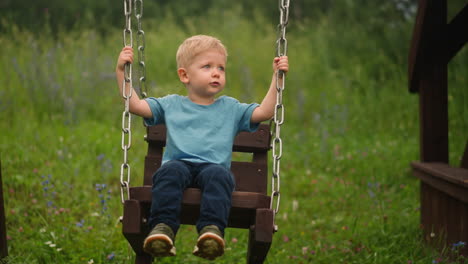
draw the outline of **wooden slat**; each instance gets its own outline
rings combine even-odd
[[[427,184],[438,190],[443,192],[465,203],[468,203],[468,170],[461,168],[455,168],[443,163],[428,163],[412,162],[413,174]]]
[[[261,124],[256,132],[252,133],[246,132],[242,132],[237,135],[234,141],[233,150],[240,152],[247,152],[264,151],[270,149],[270,139],[269,126],[266,124]],[[147,127],[147,135],[146,140],[149,142],[153,142],[156,144],[165,145],[166,135],[166,127],[162,125],[158,125],[154,126]]]
[[[267,163],[237,162],[232,162],[231,166],[231,170],[235,176],[236,186],[236,191],[249,192],[256,192],[266,194],[267,190],[267,182],[268,184],[267,175]]]
[[[158,125],[154,126],[148,126],[147,129],[147,134],[145,138],[148,142],[154,142],[161,145],[165,146],[166,138],[166,127],[163,125]]]
[[[232,208],[245,209],[268,208],[270,201],[270,197],[262,194],[250,192],[242,192],[236,191],[232,193]],[[151,203],[151,186],[141,186],[137,187],[130,187],[130,195],[131,199],[137,200],[144,203]],[[199,189],[193,188],[189,188],[184,192],[183,203],[189,205],[200,205],[200,200],[201,194]]]
[[[6,227],[5,220],[5,211],[3,193],[2,175],[1,168],[1,160],[0,163],[0,260],[8,256],[7,237]]]
[[[468,23],[468,4],[466,4],[462,10],[454,17],[447,27],[447,62],[449,62],[459,51],[466,44],[468,40],[468,29],[467,31]]]
[[[249,152],[266,151],[270,149],[270,137],[271,137],[269,125],[265,124],[260,124],[260,125],[257,131],[252,133],[248,132],[242,132],[237,135],[235,139],[233,147],[233,151],[242,152]]]
[[[270,202],[270,197],[268,196],[257,193],[245,192],[236,192],[238,191],[232,193],[232,205],[230,215],[228,222],[228,227],[241,228],[248,228],[255,222],[255,213],[258,208],[269,208]],[[181,224],[195,224],[199,216],[201,193],[199,189],[189,188],[184,192],[181,215]],[[130,187],[130,196],[132,200],[137,200],[147,208],[145,213],[149,213],[149,206],[151,202],[151,186],[142,186],[138,187]],[[127,233],[132,234],[131,238],[134,234],[128,231]],[[139,218],[136,214],[134,218]]]
[[[161,166],[162,154],[160,154],[156,156],[146,156],[145,159],[144,174],[144,178],[143,185],[152,185],[152,177],[158,168]]]
[[[256,192],[266,194],[267,190],[267,186],[268,180],[267,181],[268,174],[267,163],[242,162],[238,162],[234,161],[231,166],[231,170],[235,176],[236,186],[236,191],[251,192]],[[161,157],[155,156],[145,156],[145,162],[144,181],[143,185],[152,185],[152,177],[154,173],[161,165]]]

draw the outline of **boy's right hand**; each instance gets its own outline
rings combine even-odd
[[[125,46],[120,53],[118,58],[117,65],[117,70],[119,70],[123,71],[126,63],[133,63],[133,48],[129,46]]]

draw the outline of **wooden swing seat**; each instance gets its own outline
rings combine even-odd
[[[253,133],[242,132],[236,137],[233,147],[233,152],[252,153],[252,160],[247,162],[233,161],[231,165],[231,170],[235,176],[236,188],[232,195],[232,205],[228,222],[228,227],[249,229],[249,240],[247,258],[247,264],[263,263],[271,245],[274,230],[273,211],[269,208],[271,197],[267,195],[268,173],[268,152],[270,148],[270,127],[265,124],[261,124],[258,130]],[[147,127],[147,133],[146,140],[148,144],[148,151],[145,160],[143,186],[135,187],[130,187],[129,194],[130,198],[124,202],[123,225],[123,234],[129,242],[136,254],[135,264],[147,264],[152,262],[152,257],[143,251],[143,242],[150,230],[148,223],[149,214],[151,203],[151,193],[152,177],[154,173],[161,165],[163,150],[166,140],[166,128],[162,125]],[[184,193],[182,203],[181,224],[194,225],[198,219],[199,213],[201,193],[199,189],[189,187]]]

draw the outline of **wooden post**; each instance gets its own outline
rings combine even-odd
[[[424,21],[426,25],[423,30],[426,35],[424,40],[426,44],[423,47],[423,60],[425,65],[421,65],[423,73],[419,75],[420,111],[420,138],[421,142],[420,146],[421,162],[441,162],[448,163],[448,100],[447,83],[446,36],[445,28],[447,24],[447,5],[446,1],[432,1],[428,0],[424,2],[428,5],[425,15],[427,16]]]
[[[0,163],[0,260],[8,256],[7,240],[6,235],[5,214],[4,206],[3,191],[2,177],[1,168],[1,160]]]

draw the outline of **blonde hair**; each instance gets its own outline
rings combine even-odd
[[[182,68],[188,67],[192,61],[194,57],[207,50],[214,49],[220,52],[226,57],[228,56],[227,51],[225,47],[220,40],[214,37],[205,35],[196,35],[186,39],[179,47],[176,55],[177,67]]]

